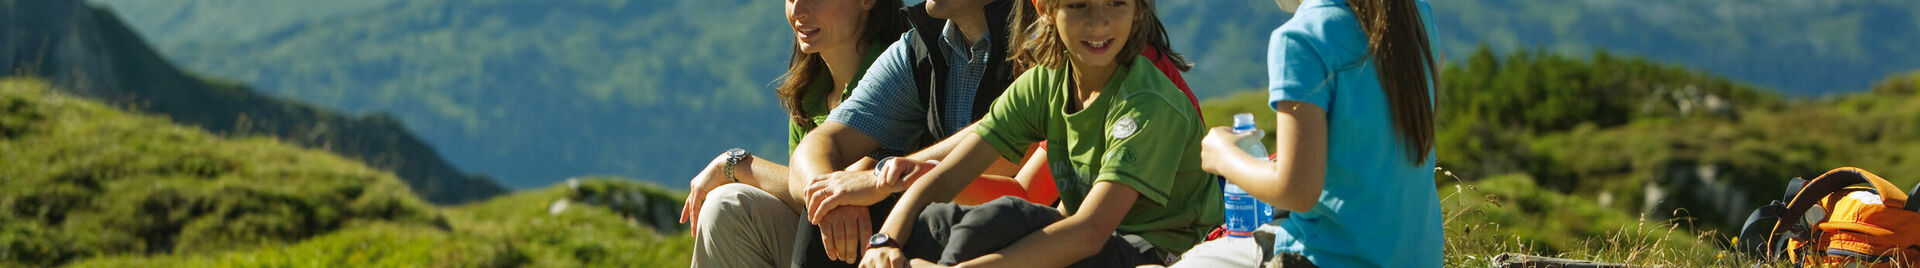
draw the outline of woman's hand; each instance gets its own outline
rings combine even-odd
[[[859,256],[860,250],[865,247],[865,243],[873,233],[873,228],[867,206],[840,206],[828,212],[822,221],[818,223],[825,251],[830,259],[850,263],[855,263]]]
[[[860,268],[890,268],[907,267],[908,264],[903,252],[898,248],[892,247],[881,247],[866,250],[864,257],[860,263]]]
[[[1225,157],[1242,156],[1247,154],[1244,149],[1239,148],[1238,143],[1239,139],[1250,138],[1261,133],[1260,132],[1234,133],[1231,127],[1223,126],[1211,128],[1202,142],[1202,167],[1204,171],[1215,174],[1222,174],[1220,167],[1226,164]]]
[[[689,224],[690,229],[697,230],[699,212],[708,193],[717,188],[730,182],[725,173],[727,155],[723,153],[712,161],[699,173],[690,180],[689,191],[681,212],[680,223]],[[687,232],[691,235],[697,235],[699,232]],[[740,165],[745,163],[735,163]]]

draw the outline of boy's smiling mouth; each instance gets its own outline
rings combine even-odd
[[[1114,39],[1110,38],[1106,38],[1095,41],[1081,41],[1080,43],[1085,47],[1091,52],[1095,54],[1100,54],[1105,52],[1110,49]]]

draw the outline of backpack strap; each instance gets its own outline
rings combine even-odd
[[[926,133],[916,141],[916,147],[930,146],[951,135],[945,128],[950,124],[970,124],[983,118],[990,109],[993,102],[1002,94],[1013,78],[1009,71],[1010,67],[1006,60],[1008,52],[1007,21],[1013,7],[1013,0],[996,0],[984,7],[988,25],[988,44],[991,48],[987,64],[976,88],[953,89],[946,83],[948,68],[947,55],[941,49],[942,35],[946,20],[934,18],[925,13],[924,3],[902,9],[916,33],[909,37],[909,51],[914,61],[915,84],[922,99],[927,106],[925,111]],[[975,90],[976,94],[970,110],[970,122],[945,122],[942,117],[950,103],[944,96],[950,90]]]
[[[945,56],[938,45],[945,20],[932,17],[925,12],[925,2],[900,9],[914,30],[914,34],[908,37],[908,52],[913,62],[912,69],[918,94],[925,107],[925,122],[928,133],[922,136],[914,143],[913,147],[927,147],[939,141],[940,137],[941,115],[944,108],[945,74],[948,68]]]
[[[1782,241],[1786,239],[1795,239],[1805,241],[1812,240],[1812,233],[1808,231],[1800,218],[1829,194],[1857,184],[1871,184],[1875,190],[1879,192],[1883,200],[1890,204],[1908,204],[1908,196],[1891,183],[1865,170],[1853,167],[1842,167],[1828,172],[1808,182],[1796,193],[1788,201],[1785,213],[1781,215],[1780,220],[1771,228],[1769,241]],[[1780,237],[1784,233],[1787,237]]]
[[[1790,182],[1786,190],[1782,196],[1779,200],[1792,200],[1795,195],[1803,189],[1806,184],[1807,184],[1808,180],[1800,177],[1794,177]]]
[[[1920,195],[1920,185],[1916,185],[1913,189],[1908,192],[1908,199],[1904,204],[1903,208],[1910,211],[1920,212],[1920,198],[1913,198]]]
[[[1010,72],[1011,67],[1006,60],[1010,55],[1008,32],[1005,26],[1009,24],[1009,19],[1014,3],[1008,0],[998,0],[985,6],[986,17],[989,25],[988,32],[989,44],[991,48],[988,61],[977,87],[970,119],[974,122],[980,121],[991,108],[992,103],[1002,95],[1014,77]]]
[[[1791,179],[1786,190],[1780,199],[1770,201],[1769,203],[1753,210],[1741,226],[1737,249],[1743,252],[1751,253],[1763,258],[1772,254],[1777,254],[1782,249],[1786,248],[1786,240],[1770,241],[1772,228],[1776,225],[1788,219],[1783,217],[1786,213],[1787,204],[1781,200],[1792,200],[1795,194],[1801,191],[1808,181],[1800,176]],[[1800,222],[1789,223],[1794,233],[1806,230],[1804,219],[1794,218]]]

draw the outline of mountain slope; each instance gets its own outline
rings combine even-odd
[[[462,167],[493,175],[514,188],[541,185],[579,174],[616,174],[676,182],[692,175],[718,151],[736,145],[784,161],[782,118],[770,89],[785,64],[789,32],[782,26],[779,3],[755,1],[576,0],[572,1],[502,0],[466,1],[339,0],[324,3],[232,4],[232,0],[145,1],[141,0],[95,0],[124,11],[181,65],[253,84],[268,92],[353,112],[388,111]],[[1461,63],[1482,43],[1497,51],[1543,48],[1556,55],[1589,55],[1596,49],[1686,66],[1789,96],[1816,96],[1861,90],[1880,77],[1920,66],[1920,38],[1920,2],[1892,0],[1796,1],[1787,0],[1587,1],[1439,0],[1431,2],[1448,62]],[[1209,99],[1264,86],[1267,36],[1289,17],[1268,1],[1157,1],[1175,47],[1198,64],[1187,76],[1200,97]],[[260,21],[235,26],[234,20]]]
[[[322,151],[303,149],[268,138],[224,139],[194,127],[175,125],[164,118],[130,114],[100,103],[64,94],[39,79],[0,78],[0,175],[0,218],[0,266],[52,266],[80,259],[111,255],[198,254],[295,242],[369,221],[402,223],[446,229],[445,219],[409,191],[407,186],[390,174]]]
[[[443,160],[393,119],[384,115],[347,116],[300,102],[283,100],[256,92],[243,86],[201,78],[174,68],[109,11],[94,8],[76,0],[20,1],[0,0],[0,14],[5,14],[0,43],[0,68],[13,74],[44,77],[76,94],[167,116],[178,122],[202,127],[214,132],[242,135],[259,134],[275,136],[292,143],[327,149],[397,173],[412,187],[433,202],[452,203],[479,199],[504,192],[502,188],[485,178],[463,174]]]
[[[0,78],[0,255],[0,266],[167,267],[267,266],[321,267],[526,266],[617,266],[686,264],[692,241],[674,221],[682,194],[625,179],[597,178],[445,208],[427,205],[394,175],[320,150],[304,149],[266,137],[225,138],[191,126],[181,126],[161,117],[135,114],[66,93],[41,79]]]
[[[712,155],[735,145],[782,160],[785,148],[775,131],[741,131],[777,127],[784,122],[767,86],[782,69],[788,47],[780,35],[778,3],[757,1],[566,1],[492,0],[488,1],[411,1],[302,21],[238,42],[215,39],[186,42],[170,54],[192,68],[251,83],[271,92],[353,112],[392,113],[459,165],[492,175],[512,187],[532,187],[583,174],[615,174],[651,178],[688,177]]]

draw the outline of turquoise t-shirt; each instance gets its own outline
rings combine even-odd
[[[1371,61],[1366,57],[1368,41],[1344,0],[1305,0],[1293,18],[1271,34],[1269,49],[1270,106],[1288,100],[1312,104],[1326,111],[1328,130],[1327,167],[1324,188],[1315,207],[1306,213],[1296,213],[1279,224],[1284,231],[1276,235],[1276,252],[1298,253],[1321,267],[1440,267],[1443,259],[1443,229],[1437,192],[1433,185],[1434,157],[1430,154],[1423,163],[1411,163],[1401,137],[1395,132],[1386,98]],[[1438,43],[1430,37],[1439,36],[1432,23],[1433,15],[1425,1],[1417,1],[1435,55],[1439,55]]]

